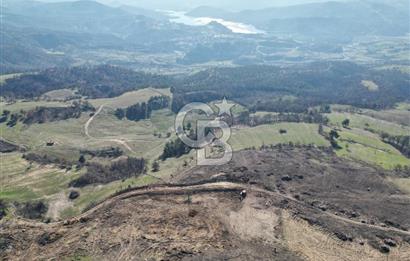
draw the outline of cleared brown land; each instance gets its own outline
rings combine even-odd
[[[23,260],[32,259],[47,259],[53,257],[131,260],[171,260],[386,260],[386,254],[380,252],[381,246],[393,241],[396,246],[390,246],[389,260],[406,260],[410,254],[409,214],[410,198],[386,181],[385,177],[394,174],[338,158],[331,153],[312,148],[286,149],[267,151],[243,151],[236,154],[232,162],[222,167],[199,167],[176,176],[173,184],[133,189],[111,198],[80,216],[63,222],[48,224],[36,223],[19,219],[3,222],[1,232],[3,257]],[[240,200],[238,192],[245,188],[249,193],[244,202]]]

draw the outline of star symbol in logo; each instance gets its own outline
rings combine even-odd
[[[216,103],[215,106],[217,106],[219,108],[219,112],[218,116],[222,116],[223,114],[232,115],[231,110],[231,108],[235,106],[235,104],[233,103],[228,103],[228,101],[224,98],[221,103]]]

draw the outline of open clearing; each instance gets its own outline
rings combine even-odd
[[[383,120],[393,122],[407,126],[410,126],[410,114],[408,110],[398,109],[393,109],[389,110],[384,110],[380,111],[370,110],[363,110],[363,113],[374,118]]]
[[[12,74],[8,74],[0,75],[0,85],[3,85],[4,84],[6,80],[18,77],[22,75],[22,73],[16,73]]]
[[[98,107],[102,105],[116,109],[117,108],[124,108],[128,107],[137,103],[146,102],[153,96],[167,96],[171,97],[170,89],[164,89],[147,88],[135,91],[127,92],[117,97],[113,98],[93,99],[88,100],[93,106]]]
[[[0,113],[3,113],[4,109],[13,112],[18,112],[22,110],[27,111],[41,106],[44,107],[65,107],[70,106],[71,102],[48,101],[22,101],[20,100],[13,103],[7,103],[3,101],[0,102]]]
[[[362,80],[361,84],[367,89],[370,91],[377,91],[379,90],[379,86],[375,83],[372,81],[366,80]]]
[[[294,123],[277,123],[279,124],[263,125],[251,128],[246,127],[246,128],[233,129],[231,138],[229,141],[235,151],[253,147],[259,147],[263,145],[267,145],[291,142],[295,144],[298,143],[302,145],[315,144],[318,146],[328,146],[330,145],[323,137],[318,134],[318,125],[314,124]],[[288,132],[284,134],[278,133],[282,129]]]
[[[68,183],[74,178],[78,177],[79,173],[63,170],[50,166],[40,166],[36,164],[31,164],[22,158],[21,153],[13,153],[9,154],[0,154],[1,168],[0,174],[1,176],[1,185],[0,198],[13,202],[15,201],[22,202],[46,198],[54,194],[64,191],[68,188]]]
[[[330,119],[330,124],[335,126],[342,127],[342,121],[346,119],[350,119],[350,127],[364,129],[373,130],[379,134],[383,132],[389,133],[391,135],[410,135],[410,127],[402,125],[392,122],[374,118],[366,115],[357,114],[349,113],[342,113],[335,112],[325,115]]]
[[[344,157],[348,157],[352,159],[358,160],[372,164],[377,165],[386,169],[394,169],[398,165],[405,166],[410,166],[410,160],[404,156],[396,149],[390,145],[383,142],[380,139],[377,135],[360,129],[343,129],[339,132],[340,138],[337,140],[342,149],[336,150],[337,155]]]
[[[59,90],[54,90],[46,93],[41,96],[42,99],[46,100],[59,101],[63,101],[72,98],[76,95],[75,92],[75,90],[69,89],[61,89]]]

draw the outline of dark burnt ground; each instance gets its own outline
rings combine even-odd
[[[410,197],[404,194],[386,180],[386,176],[395,174],[350,160],[339,158],[331,152],[312,148],[284,148],[267,151],[242,151],[235,154],[233,159],[228,165],[219,166],[198,167],[186,173],[180,175],[177,182],[190,183],[217,181],[243,182],[276,192],[290,198],[280,197],[271,200],[274,205],[291,210],[295,215],[324,228],[342,240],[352,240],[359,243],[363,240],[367,240],[374,247],[379,248],[387,238],[399,242],[406,241],[410,243],[410,236],[395,230],[410,231]],[[354,221],[355,223],[347,222],[341,218]],[[393,228],[392,230],[376,228]]]
[[[53,259],[57,256],[64,260],[76,260],[82,257],[93,257],[93,260],[230,260],[279,260],[298,261],[302,259],[292,252],[280,241],[268,243],[250,238],[246,239],[240,237],[231,230],[226,219],[232,211],[237,211],[242,208],[243,203],[239,199],[236,192],[226,192],[222,191],[217,193],[199,193],[191,196],[185,195],[147,195],[129,198],[115,201],[72,224],[58,224],[54,226],[30,226],[13,222],[4,224],[4,230],[0,231],[1,245],[0,258],[15,260],[44,260]]]

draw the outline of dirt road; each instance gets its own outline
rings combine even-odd
[[[70,223],[79,221],[80,219],[89,217],[93,213],[100,209],[118,201],[134,197],[149,195],[171,195],[192,194],[199,193],[222,192],[240,191],[246,189],[250,193],[262,193],[271,197],[278,197],[309,207],[305,203],[287,195],[276,192],[266,190],[253,185],[225,182],[218,182],[214,183],[209,183],[198,185],[159,185],[133,189],[133,190],[110,198],[86,212],[70,220],[68,222]],[[410,232],[392,227],[386,227],[363,223],[328,212],[323,211],[322,214],[334,219],[336,219],[350,224],[362,227],[389,232],[395,232],[403,235],[410,236]],[[62,222],[51,223],[55,225],[61,224],[67,221]]]
[[[132,153],[136,153],[125,141],[118,139],[114,139],[96,138],[94,137],[89,134],[89,127],[92,122],[99,113],[103,110],[104,106],[105,105],[101,105],[99,108],[89,120],[85,123],[84,127],[85,135],[89,138],[94,140],[103,141],[114,142],[119,144],[126,148],[126,149]]]

